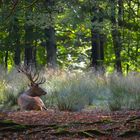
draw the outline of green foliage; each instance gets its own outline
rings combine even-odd
[[[92,41],[91,30],[94,26],[94,30],[98,30],[101,34],[105,35],[104,64],[107,70],[112,72],[114,69],[114,64],[116,61],[113,40],[112,33],[112,29],[115,29],[119,31],[122,45],[121,50],[121,60],[122,64],[123,72],[127,73],[127,72],[132,70],[136,71],[140,71],[139,62],[140,64],[140,54],[139,56],[140,48],[140,35],[139,31],[140,27],[140,19],[139,15],[140,11],[139,8],[140,2],[130,1],[124,1],[123,6],[118,9],[119,6],[115,0],[115,5],[112,5],[111,1],[97,0],[93,1],[89,0],[67,1],[62,0],[42,1],[24,1],[2,1],[0,9],[0,21],[1,19],[0,28],[1,32],[0,33],[0,64],[5,65],[6,62],[5,57],[7,50],[8,52],[8,67],[14,67],[14,61],[13,63],[16,48],[19,47],[21,48],[21,61],[24,61],[24,48],[28,46],[29,47],[35,46],[37,49],[37,64],[46,65],[46,58],[47,54],[45,50],[46,45],[42,46],[39,44],[46,42],[47,38],[44,33],[47,28],[53,27],[55,30],[57,49],[57,58],[58,64],[61,68],[80,69],[85,68],[90,65]],[[112,26],[111,17],[120,18],[118,10],[124,11],[121,14],[123,18],[122,23],[117,26]],[[93,17],[103,18],[103,21],[96,20],[93,24],[92,21]],[[98,8],[97,12],[93,12],[93,8]],[[115,7],[114,13],[110,10]],[[31,33],[28,28],[28,27],[32,28]],[[98,12],[99,9],[102,12]],[[81,63],[85,65],[81,66]],[[68,57],[71,56],[71,59]]]
[[[38,67],[46,65],[47,61],[47,57],[49,54],[46,50],[48,44],[46,43],[48,39],[45,33],[48,28],[53,27],[55,30],[55,37],[50,37],[50,43],[54,44],[56,37],[57,55],[57,61],[59,68],[70,70],[84,70],[91,65],[91,48],[97,46],[92,44],[93,39],[91,34],[91,30],[98,31],[103,37],[101,42],[105,44],[104,49],[104,58],[103,63],[107,72],[114,72],[114,64],[116,63],[117,59],[115,55],[120,51],[120,60],[122,65],[122,69],[125,74],[131,71],[140,71],[140,18],[140,7],[139,9],[140,2],[132,1],[122,1],[122,6],[119,5],[118,1],[111,1],[97,0],[93,1],[89,0],[68,1],[60,0],[38,1],[33,1],[25,0],[19,1],[2,1],[0,9],[0,20],[2,21],[0,24],[0,64],[10,71],[15,65],[16,49],[20,47],[20,54],[19,61],[22,63],[25,59],[25,48],[34,48],[37,52],[35,53],[31,52],[29,56],[34,55],[34,60]],[[107,102],[111,110],[128,109],[139,109],[139,102],[140,98],[139,93],[140,82],[138,77],[130,75],[126,77],[112,76],[114,77],[109,78],[109,83],[104,84],[101,82],[106,82],[106,77],[103,81],[101,76],[92,76],[95,74],[84,73],[81,74],[73,72],[72,73],[66,72],[60,74],[55,74],[50,79],[46,86],[48,90],[49,94],[44,100],[47,104],[56,106],[62,110],[80,110],[85,106],[90,104],[95,105],[99,105],[98,102]],[[5,72],[7,71],[0,68],[0,103],[10,106],[16,104],[18,93],[24,89],[27,81],[19,78],[18,74],[13,71],[8,74]],[[113,29],[118,34],[115,39],[120,39],[118,42],[120,49],[115,48],[114,39],[112,35]],[[93,21],[94,18],[99,20]],[[101,51],[100,47],[97,51]],[[112,22],[112,17],[114,18]]]

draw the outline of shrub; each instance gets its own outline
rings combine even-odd
[[[107,78],[103,76],[96,74],[92,72],[77,72],[51,71],[47,71],[47,74],[43,74],[46,76],[47,80],[46,84],[42,85],[47,89],[47,95],[42,97],[47,107],[56,107],[60,110],[79,111],[85,107],[90,106],[99,108],[108,109],[108,108],[113,111],[115,110],[128,109],[140,109],[140,75],[135,75],[129,74],[128,76],[124,76],[113,75]],[[27,81],[26,77],[14,70],[7,74],[2,70],[0,73],[0,105],[3,109],[5,108],[12,109],[13,107],[17,107],[17,99],[20,93],[26,90],[28,81]]]
[[[12,107],[17,105],[17,99],[20,93],[25,89],[27,81],[23,76],[18,74],[16,70],[14,70],[9,73],[5,75],[4,79],[0,79],[0,83],[4,83],[2,84],[0,84],[0,86],[3,88],[0,88],[1,91],[0,98],[1,109],[5,109],[6,108],[11,109]],[[1,74],[3,74],[2,72]]]
[[[2,67],[0,65],[0,104],[4,103],[3,102],[4,94],[3,94],[5,90],[7,85],[6,78],[6,73]]]
[[[110,97],[108,102],[110,109],[110,110],[115,111],[113,110],[130,109],[140,109],[140,76],[138,75],[129,75],[125,77],[115,75],[110,78],[109,86],[111,93],[111,97]]]
[[[50,81],[48,85],[48,89],[53,89],[49,91],[48,101],[46,101],[48,105],[52,104],[56,106],[61,110],[77,111],[83,109],[85,106],[93,104],[93,100],[98,98],[99,90],[102,86],[102,85],[98,78],[94,75],[90,73],[75,73],[77,72],[68,73],[64,72],[66,73],[61,73],[61,75],[55,75]],[[51,98],[51,103],[50,102],[48,103],[49,98],[50,100]]]

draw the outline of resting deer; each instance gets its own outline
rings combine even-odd
[[[39,74],[35,73],[33,73],[32,74],[31,69],[28,69],[24,67],[21,67],[17,70],[20,72],[21,72],[26,75],[30,82],[30,83],[29,87],[30,86],[29,90],[26,91],[21,94],[18,99],[18,105],[19,105],[21,110],[46,110],[46,108],[43,102],[40,97],[41,96],[47,94],[40,86],[39,88],[39,85],[44,83],[46,81],[45,78],[39,78]]]

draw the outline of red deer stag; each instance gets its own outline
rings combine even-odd
[[[18,105],[19,105],[21,110],[46,110],[46,108],[43,102],[40,97],[41,96],[47,94],[40,86],[39,88],[39,85],[44,83],[46,81],[45,78],[39,78],[39,74],[37,73],[35,73],[31,72],[31,69],[28,69],[24,67],[21,67],[17,70],[20,72],[21,72],[26,75],[30,82],[30,88],[26,91],[21,94],[18,99]]]

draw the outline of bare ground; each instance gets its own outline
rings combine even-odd
[[[20,112],[22,111],[14,112],[0,112],[0,140],[60,140],[90,140],[94,139],[99,140],[119,140],[123,139],[138,140],[140,139],[140,111],[119,111],[115,112],[99,111],[95,110],[91,111],[73,112],[66,112],[60,111],[49,110],[45,111],[30,111]],[[11,121],[6,121],[8,120],[13,120]]]

